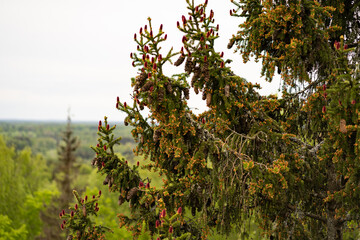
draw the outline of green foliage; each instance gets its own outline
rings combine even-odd
[[[111,230],[107,227],[99,225],[95,225],[91,219],[92,214],[93,215],[97,216],[97,212],[99,211],[98,201],[101,195],[101,191],[99,191],[98,195],[90,198],[89,199],[87,195],[82,199],[74,189],[73,193],[77,201],[77,202],[74,206],[69,208],[70,212],[68,213],[64,210],[59,213],[59,217],[64,220],[61,225],[61,229],[69,229],[70,231],[69,236],[73,237],[70,239],[87,240],[91,240],[104,239],[104,233]]]
[[[108,191],[106,187],[103,186],[102,181],[102,176],[98,174],[96,169],[93,169],[89,175],[86,175],[86,190],[83,194],[90,196],[96,195],[101,188],[102,192],[102,196],[99,200],[99,204],[102,205],[98,215],[95,220],[99,225],[106,226],[112,230],[111,232],[106,232],[105,235],[106,239],[110,240],[113,239],[131,239],[131,233],[124,228],[119,228],[119,225],[117,215],[120,213],[125,214],[129,214],[127,207],[123,205],[121,206],[118,205],[118,198]]]
[[[27,229],[29,237],[29,239],[33,239],[37,236],[41,234],[43,227],[44,223],[42,221],[39,216],[39,213],[43,210],[46,205],[50,204],[50,203],[56,192],[49,190],[41,189],[41,190],[33,192],[33,194],[28,194],[23,204],[23,205],[26,210],[23,216],[23,220],[26,226],[28,226]]]
[[[19,239],[33,239],[41,233],[43,225],[39,215],[40,211],[44,208],[44,204],[49,204],[51,197],[57,193],[43,188],[49,183],[49,174],[44,159],[39,155],[33,156],[30,149],[26,148],[20,152],[16,152],[13,148],[8,148],[1,135],[0,137],[0,164],[3,166],[0,171],[0,181],[2,184],[2,190],[0,193],[0,211],[5,222],[4,225],[4,231],[16,233],[26,237]]]
[[[0,215],[0,239],[3,240],[10,240],[27,239],[27,235],[28,235],[25,224],[22,225],[18,228],[17,229],[13,227],[13,224],[9,217],[5,215]]]

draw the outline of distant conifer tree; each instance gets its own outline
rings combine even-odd
[[[58,155],[59,161],[55,170],[55,179],[58,184],[60,195],[58,198],[53,200],[51,205],[47,206],[46,210],[41,213],[41,217],[43,221],[46,225],[44,228],[42,236],[37,239],[46,239],[59,240],[66,238],[61,234],[62,232],[60,227],[63,220],[60,220],[58,214],[60,208],[66,210],[70,207],[70,203],[74,201],[73,191],[73,187],[74,181],[76,177],[76,171],[77,169],[75,152],[78,147],[80,142],[77,137],[73,136],[73,132],[71,126],[71,119],[69,114],[68,116],[66,130],[62,134],[62,141],[58,150]]]
[[[62,134],[62,143],[61,143],[58,151],[59,161],[58,169],[55,170],[59,173],[57,180],[59,183],[61,193],[60,198],[60,204],[63,209],[68,208],[70,203],[73,201],[73,192],[72,185],[73,185],[77,170],[75,152],[79,146],[80,142],[77,137],[73,136],[73,132],[71,128],[71,120],[70,115],[68,117],[66,130]]]

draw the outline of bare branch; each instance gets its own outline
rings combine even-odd
[[[318,220],[324,222],[325,224],[327,220],[326,218],[319,215],[308,212],[305,212],[300,210],[296,207],[291,205],[288,205],[288,207],[289,209],[294,211],[302,215]]]

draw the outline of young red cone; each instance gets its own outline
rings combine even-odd
[[[178,214],[181,214],[182,212],[182,208],[180,206],[177,211]]]

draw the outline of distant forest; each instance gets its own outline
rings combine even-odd
[[[60,228],[62,221],[59,218],[59,212],[63,211],[58,200],[61,195],[61,186],[59,182],[65,177],[59,168],[60,161],[59,149],[64,143],[63,138],[67,122],[52,122],[0,121],[0,163],[2,167],[0,171],[0,182],[2,186],[0,196],[0,239],[16,240],[21,239],[35,239],[39,240],[50,239],[66,239],[67,233]],[[73,179],[71,185],[71,189],[75,189],[82,195],[94,196],[100,189],[103,193],[97,222],[114,230],[108,235],[106,239],[128,239],[132,236],[126,229],[118,227],[117,213],[127,214],[128,210],[123,206],[118,206],[118,196],[109,192],[108,187],[103,185],[103,176],[97,173],[97,168],[92,166],[91,161],[96,155],[90,147],[97,145],[97,123],[78,123],[71,123],[72,136],[77,138],[80,143],[74,153],[76,160]],[[121,144],[114,149],[118,155],[127,159],[130,164],[135,164],[141,158],[135,157],[132,150],[135,146],[131,133],[131,128],[120,124],[116,128],[115,134],[122,137]],[[74,197],[69,206],[75,203]]]
[[[56,161],[57,157],[57,149],[61,141],[61,134],[64,130],[66,126],[66,122],[40,122],[15,121],[11,122],[5,121],[0,121],[0,135],[2,135],[6,141],[8,146],[14,147],[15,149],[20,151],[27,147],[31,148],[33,154],[41,154],[49,161]],[[81,123],[72,122],[72,128],[74,136],[78,137],[80,141],[80,145],[76,152],[77,157],[82,159],[84,161],[90,161],[95,155],[89,146],[95,146],[97,142],[97,123]],[[117,124],[115,134],[122,137],[121,146],[117,146],[117,151],[122,153],[123,156],[131,160],[133,159],[133,154],[132,149],[135,145],[129,128],[121,124]],[[111,123],[112,126],[117,123]]]

